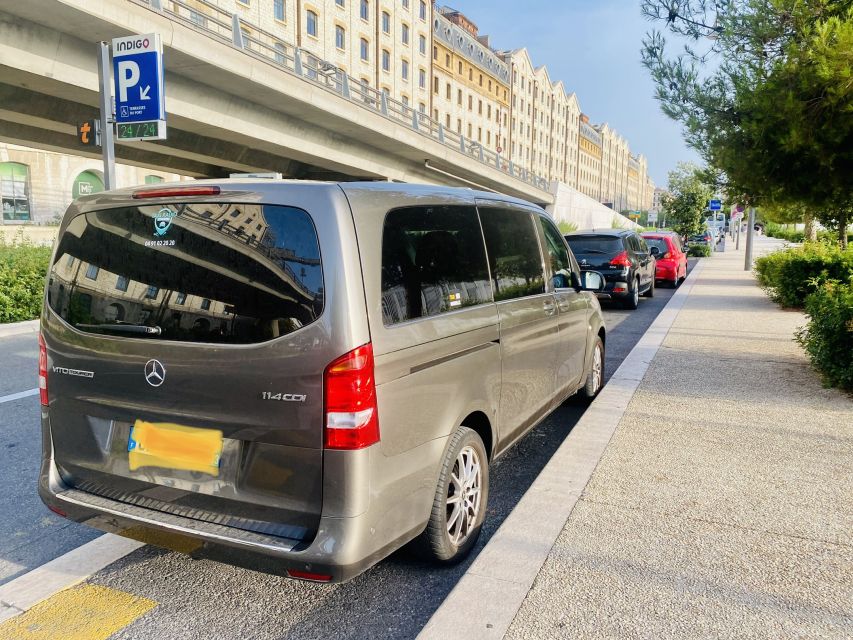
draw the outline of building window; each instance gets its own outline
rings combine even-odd
[[[382,67],[383,71],[390,72],[390,52],[384,48],[382,51]]]
[[[128,290],[129,284],[129,280],[127,277],[119,275],[117,276],[115,288],[118,290],[125,292]]]
[[[391,29],[390,26],[390,15],[387,11],[383,11],[382,16],[382,31],[387,34],[390,34]]]
[[[165,180],[161,176],[155,175],[146,175],[144,179],[144,184],[156,184],[161,183]]]
[[[201,303],[201,309],[206,311],[210,309],[211,304],[211,300],[207,298],[204,298]]]
[[[451,99],[451,85],[452,84],[448,83],[446,85],[446,99],[449,100]]]
[[[426,112],[426,104],[424,103],[419,103],[419,111],[421,114],[425,114]]]
[[[360,54],[361,60],[365,61],[369,61],[369,42],[365,39],[361,37],[360,44]]]
[[[146,290],[144,297],[146,299],[156,299],[159,292],[159,288],[153,285],[149,285]]]
[[[409,103],[409,99],[408,96],[404,95],[401,96],[402,103],[404,107],[408,107]]]
[[[408,9],[409,7],[409,0],[402,0],[402,7]]]
[[[434,46],[433,49],[433,60],[437,60],[438,58],[438,50],[436,46]]]
[[[460,76],[463,72],[463,63],[460,61],[458,61],[458,74],[460,74]]]
[[[419,4],[419,16],[421,20],[426,20],[427,16],[427,6],[425,1],[421,0]]]
[[[473,97],[474,96],[470,95],[468,97],[468,111],[473,110]]]
[[[438,94],[439,90],[439,79],[436,75],[434,78],[433,89],[434,93]]]
[[[285,44],[278,42],[274,44],[275,55],[275,59],[276,63],[283,65],[285,64]]]
[[[203,14],[197,11],[191,10],[189,16],[192,23],[199,27],[206,28],[206,18]]]
[[[369,4],[368,0],[362,0],[360,6],[360,16],[362,20],[369,21]]]
[[[175,299],[176,304],[180,305],[184,305],[186,301],[187,295],[187,294],[179,292],[176,295],[176,301]]]
[[[343,50],[345,49],[345,40],[346,36],[345,33],[345,29],[339,25],[335,25],[335,44],[338,49]]]
[[[318,33],[318,15],[314,12],[309,10],[307,13],[306,31],[309,36],[317,37]]]
[[[345,7],[345,0],[335,0],[335,3],[340,7]]]
[[[89,279],[96,280],[99,272],[99,267],[94,264],[88,264],[85,274],[85,277]]]
[[[285,20],[285,0],[274,0],[273,4],[274,8],[274,17],[276,20],[283,21]]]
[[[426,37],[423,35],[419,35],[419,50],[420,54],[425,55],[426,55],[426,51],[427,45]]]
[[[401,39],[402,43],[408,45],[410,37],[410,30],[408,25],[402,23],[401,32]]]
[[[423,69],[419,69],[419,86],[422,90],[426,88],[426,71]]]
[[[461,89],[457,89],[457,104],[461,106],[463,103],[463,94]]]
[[[403,80],[409,80],[409,62],[405,60],[401,60],[401,75]]]

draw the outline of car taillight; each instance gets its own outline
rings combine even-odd
[[[615,256],[610,262],[610,265],[612,266],[631,267],[631,262],[628,256],[627,251],[623,251]]]
[[[41,334],[40,333],[38,338],[39,348],[38,371],[39,384],[40,402],[42,406],[48,406],[47,372],[47,356],[45,343]]]
[[[374,363],[372,345],[368,343],[353,350],[332,362],[326,369],[324,375],[325,407],[325,447],[329,449],[359,449],[372,445],[380,440],[374,379]]]

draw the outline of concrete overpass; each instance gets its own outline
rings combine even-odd
[[[45,149],[99,157],[99,150],[81,146],[76,139],[76,124],[98,115],[97,41],[138,33],[160,33],[163,41],[166,73],[166,104],[169,131],[167,141],[115,144],[119,162],[198,176],[222,177],[231,172],[276,171],[288,177],[323,179],[381,179],[483,187],[548,205],[555,201],[547,183],[414,110],[358,83],[294,47],[276,50],[263,41],[264,31],[252,24],[253,39],[241,42],[239,25],[225,13],[202,29],[181,15],[182,2],[170,3],[167,11],[137,0],[5,0],[0,3],[0,140]]]

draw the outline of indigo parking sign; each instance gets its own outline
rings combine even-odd
[[[162,46],[159,34],[144,34],[112,39],[113,70],[116,107],[116,121],[119,125],[126,123],[165,121],[163,75]]]

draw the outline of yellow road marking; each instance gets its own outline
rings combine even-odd
[[[0,640],[104,640],[156,606],[154,601],[99,585],[86,584],[58,593],[21,614],[0,624]]]

